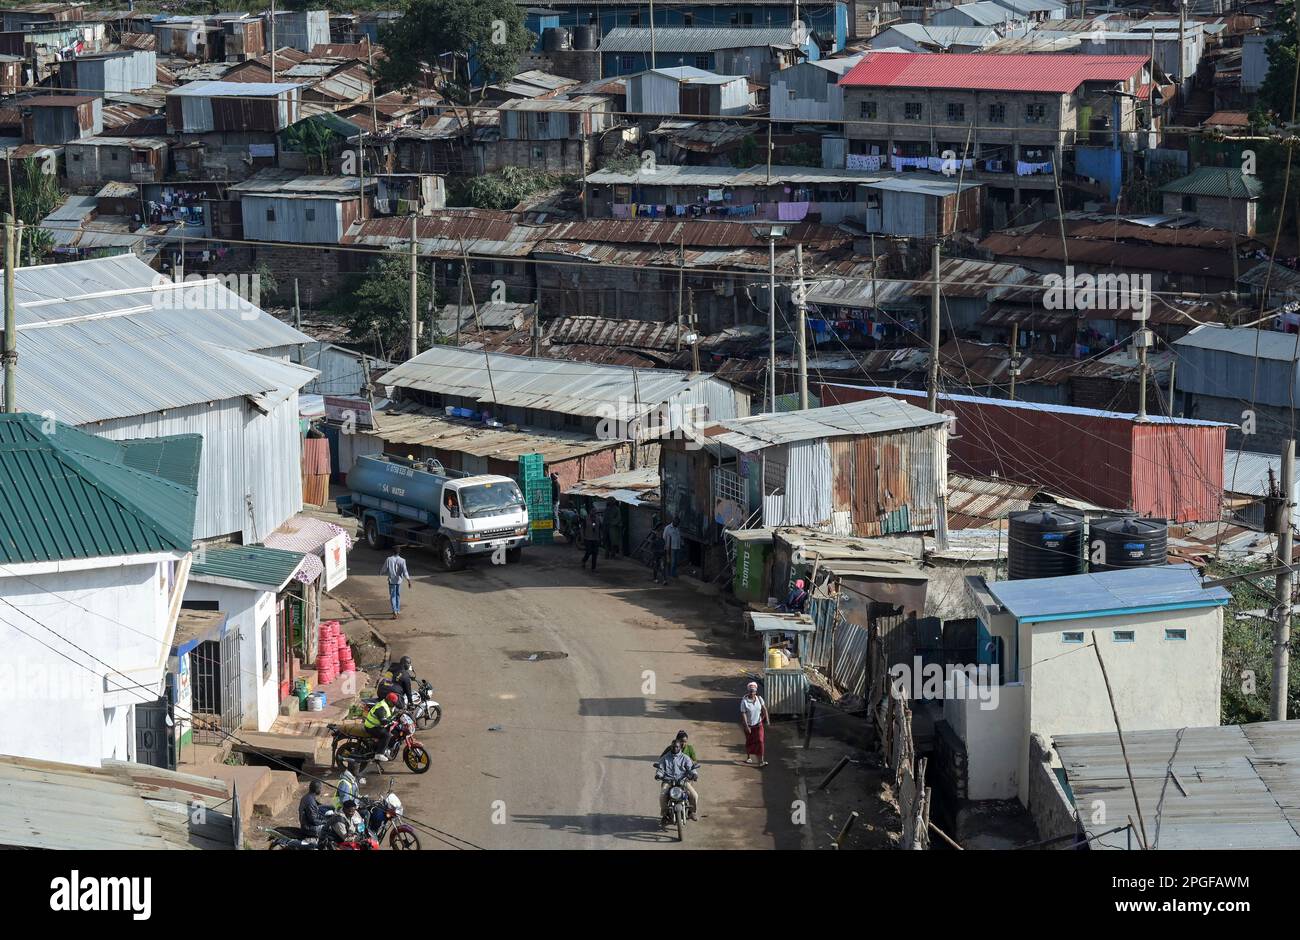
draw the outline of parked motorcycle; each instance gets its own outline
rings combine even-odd
[[[656,772],[655,779],[662,782],[662,787],[667,789],[669,805],[667,815],[661,817],[661,822],[667,825],[676,824],[678,842],[684,842],[684,831],[689,812],[689,795],[684,786],[685,778],[665,776]],[[654,765],[657,771],[659,764]]]
[[[360,810],[366,822],[367,832],[381,844],[386,838],[391,849],[398,850],[420,850],[420,844],[414,828],[402,821],[403,809],[401,801],[392,790],[391,780],[388,792],[382,800],[363,800]]]
[[[350,829],[347,839],[340,840],[327,835],[320,837],[309,835],[299,826],[278,826],[276,827],[262,827],[268,834],[268,850],[349,851],[360,851],[377,850],[381,847],[375,837],[367,833],[358,833]]]
[[[335,766],[341,770],[345,768],[348,761],[356,761],[364,772],[372,763],[376,763],[382,772],[383,764],[375,760],[380,742],[369,735],[360,722],[348,722],[341,724],[328,724],[327,728],[332,738],[332,759]],[[395,719],[397,727],[394,737],[394,746],[400,745],[403,762],[413,773],[422,774],[428,771],[431,765],[431,759],[426,749],[415,740],[415,719],[406,712],[399,712]]]

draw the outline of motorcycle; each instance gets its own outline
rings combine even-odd
[[[675,824],[679,843],[684,841],[684,831],[689,812],[689,795],[685,787],[686,778],[676,777],[668,777],[656,772],[655,779],[663,782],[662,786],[667,789],[668,797],[668,813],[661,817],[661,822],[665,825]],[[658,771],[658,764],[653,765]]]
[[[328,836],[320,837],[309,835],[300,826],[261,827],[268,833],[268,850],[292,850],[329,851],[333,850],[354,851],[378,850],[380,846],[374,836],[364,832],[358,833],[349,829],[349,837],[341,841]]]
[[[406,704],[406,709],[414,718],[418,727],[422,730],[429,730],[437,726],[442,716],[442,707],[434,698],[434,689],[427,679],[419,679]],[[368,708],[374,705],[379,699],[362,699],[362,704]],[[389,686],[396,691],[401,692],[395,686]]]
[[[357,761],[363,773],[372,763],[376,763],[382,773],[383,763],[376,761],[380,741],[369,735],[360,722],[349,722],[341,724],[329,724],[326,729],[331,733],[332,761],[341,772],[349,761]],[[399,712],[394,720],[397,726],[394,738],[394,746],[400,745],[403,762],[413,773],[422,774],[430,769],[431,759],[426,749],[415,740],[415,719],[405,712]]]
[[[388,792],[382,800],[363,800],[360,810],[366,822],[367,832],[381,844],[386,837],[390,848],[397,850],[420,850],[420,844],[414,828],[402,821],[403,809],[400,799],[392,791],[391,781]]]

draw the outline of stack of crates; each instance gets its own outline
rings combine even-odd
[[[530,520],[530,541],[535,544],[553,543],[555,525],[553,503],[552,484],[545,472],[543,457],[539,454],[530,454],[519,457],[519,475]]]

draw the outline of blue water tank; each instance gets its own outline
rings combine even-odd
[[[347,477],[348,488],[355,493],[395,504],[394,513],[402,517],[432,522],[438,519],[443,486],[448,481],[447,477],[416,468],[380,455],[358,457]]]

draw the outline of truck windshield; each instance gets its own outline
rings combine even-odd
[[[462,488],[457,491],[460,497],[462,509],[465,517],[474,518],[510,512],[523,508],[524,502],[520,491],[514,482],[502,482],[481,484]]]

